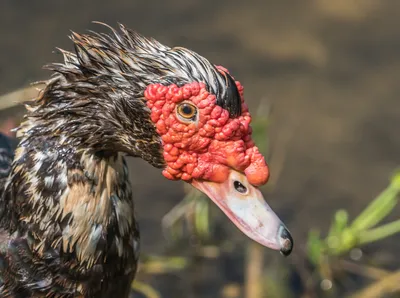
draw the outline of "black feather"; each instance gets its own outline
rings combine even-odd
[[[229,111],[230,118],[234,118],[242,114],[241,107],[241,98],[235,82],[233,78],[228,74],[224,72],[223,75],[225,79],[226,84],[224,90],[223,88],[222,96],[217,96],[217,105],[218,105],[225,109]]]

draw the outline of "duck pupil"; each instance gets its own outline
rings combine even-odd
[[[193,113],[193,109],[192,107],[188,105],[184,105],[182,108],[182,112],[187,115],[191,115]]]

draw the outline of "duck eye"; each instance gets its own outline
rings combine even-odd
[[[197,107],[189,103],[185,102],[178,105],[177,109],[177,113],[180,118],[184,121],[191,120],[195,120],[195,118],[197,114]]]

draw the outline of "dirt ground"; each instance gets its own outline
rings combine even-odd
[[[400,28],[400,2],[395,0],[279,0],[257,0],[245,1],[233,0],[109,1],[90,0],[82,1],[27,1],[1,0],[0,8],[0,95],[48,76],[41,68],[45,63],[62,60],[60,55],[53,53],[55,47],[70,49],[69,30],[81,32],[87,29],[104,30],[90,21],[97,20],[113,25],[119,22],[148,36],[152,36],[171,46],[176,45],[186,46],[200,53],[215,63],[226,66],[245,86],[246,99],[254,115],[261,100],[273,103],[274,117],[271,132],[275,154],[285,154],[285,162],[275,190],[269,202],[291,230],[296,242],[295,255],[304,249],[307,233],[311,227],[317,227],[326,233],[333,211],[344,207],[354,216],[387,185],[389,175],[400,163]],[[142,231],[142,249],[147,253],[163,253],[166,246],[160,227],[161,218],[182,196],[182,186],[165,180],[157,171],[141,161],[133,161],[132,166],[133,180]],[[221,282],[242,282],[243,252],[237,251],[216,263],[204,262],[182,274],[156,278],[155,284],[162,289],[165,297],[220,297]],[[366,248],[384,268],[392,269],[400,266],[396,253],[400,248],[400,236],[396,236]],[[227,223],[227,234],[243,243],[246,238]],[[273,262],[280,255],[267,251],[268,262]],[[279,263],[291,263],[293,259],[289,258]]]

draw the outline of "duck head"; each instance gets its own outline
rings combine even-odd
[[[264,199],[259,187],[268,182],[269,170],[264,158],[252,140],[251,116],[244,100],[243,87],[225,68],[211,64],[208,60],[194,52],[181,47],[169,48],[152,39],[147,39],[121,25],[119,31],[112,29],[111,35],[93,33],[89,35],[72,34],[71,38],[75,47],[74,53],[61,50],[64,56],[64,63],[47,66],[58,74],[48,84],[44,94],[31,107],[31,117],[39,116],[48,120],[54,119],[53,134],[68,130],[67,138],[75,138],[77,147],[90,148],[95,151],[122,152],[128,155],[142,158],[154,166],[161,169],[164,176],[171,180],[183,180],[206,194],[242,232],[262,245],[289,255],[293,246],[293,241],[288,230]]]

